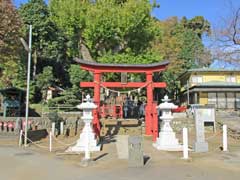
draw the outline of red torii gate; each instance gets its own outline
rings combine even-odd
[[[80,87],[94,87],[94,102],[98,105],[97,109],[93,113],[94,115],[93,126],[96,133],[98,136],[100,133],[100,123],[99,119],[100,105],[100,86],[111,88],[111,87],[120,88],[124,88],[128,87],[133,88],[137,88],[142,87],[146,85],[147,93],[147,102],[145,110],[145,135],[153,135],[154,141],[158,135],[158,120],[156,116],[156,104],[153,103],[153,88],[166,88],[166,82],[153,82],[152,77],[154,72],[159,72],[164,71],[169,63],[168,61],[158,62],[160,63],[146,64],[106,64],[87,61],[76,58],[75,57],[75,61],[81,66],[81,69],[91,71],[94,76],[94,82],[80,82]],[[146,82],[129,82],[125,83],[117,82],[101,82],[101,73],[121,73],[123,72],[132,73],[146,73]]]

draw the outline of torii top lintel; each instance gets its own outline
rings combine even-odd
[[[166,69],[166,68],[169,63],[169,61],[163,61],[158,63],[148,64],[108,64],[93,62],[87,61],[77,58],[73,59],[79,64],[81,65],[81,69],[86,70],[93,72],[97,72],[101,73],[108,72],[128,72],[137,73],[156,72],[160,72]]]

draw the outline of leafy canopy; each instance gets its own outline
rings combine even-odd
[[[20,62],[21,56],[22,47],[20,43],[20,39],[21,35],[20,31],[21,25],[21,21],[17,12],[14,6],[13,5],[11,0],[6,0],[2,1],[2,0],[0,2],[0,17],[1,21],[0,26],[0,56],[1,54],[0,61],[0,87],[12,86],[14,82],[13,81],[17,78],[17,74],[19,70],[18,67],[18,63]]]

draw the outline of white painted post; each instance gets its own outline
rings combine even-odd
[[[50,132],[49,135],[49,151],[52,152],[52,132]]]
[[[52,125],[52,130],[51,128],[52,135],[55,135],[55,122],[53,122]]]
[[[63,135],[64,131],[64,126],[63,122],[60,122],[60,135]]]
[[[187,128],[183,128],[183,159],[188,159],[189,158],[188,153],[188,132]]]
[[[22,144],[22,141],[23,131],[21,128],[19,138],[19,148]]]
[[[223,151],[228,151],[228,147],[227,136],[227,125],[223,125]]]

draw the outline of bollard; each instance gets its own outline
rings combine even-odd
[[[60,135],[63,135],[64,133],[64,122],[60,122]]]
[[[52,126],[51,132],[54,137],[55,133],[55,121],[54,123],[53,121]]]
[[[23,130],[20,130],[19,141],[19,148],[22,144],[22,142]]]
[[[49,132],[49,151],[52,152],[52,132]]]
[[[223,151],[228,151],[228,147],[227,136],[227,125],[223,125]]]
[[[188,132],[187,128],[183,128],[183,159],[188,159],[189,158],[188,153]]]

